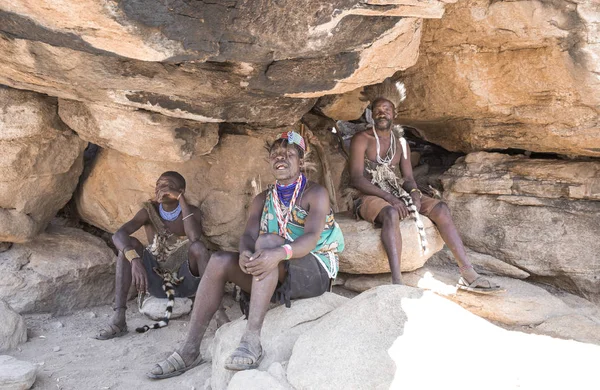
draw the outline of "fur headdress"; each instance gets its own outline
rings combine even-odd
[[[359,98],[363,101],[367,101],[371,104],[375,100],[379,98],[383,98],[393,103],[396,109],[400,103],[406,99],[406,90],[403,82],[399,81],[394,82],[391,78],[386,78],[382,83],[365,87],[361,93],[363,97]]]

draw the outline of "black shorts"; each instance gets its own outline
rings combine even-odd
[[[316,297],[321,295],[330,289],[330,278],[327,272],[314,255],[310,253],[303,257],[284,261],[284,266],[287,273],[283,282],[279,282],[270,301],[276,303],[278,302],[286,305],[286,307],[291,307],[291,299],[299,299]],[[243,314],[247,317],[249,312],[250,294],[241,290],[240,301],[240,307]]]
[[[155,272],[153,268],[160,268],[159,264],[154,257],[148,250],[144,249],[142,259],[148,278],[148,292],[153,296],[159,298],[165,298],[167,297],[162,287],[163,283],[163,278]],[[201,278],[193,275],[189,267],[189,262],[187,259],[180,267],[178,271],[178,277],[184,277],[182,282],[174,287],[175,297],[190,297],[194,296],[198,287]]]

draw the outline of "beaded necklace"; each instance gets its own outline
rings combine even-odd
[[[283,211],[281,205],[283,202],[280,198],[278,188],[278,184],[274,187],[272,192],[272,196],[274,200],[274,206],[279,228],[279,235],[284,238],[288,238],[287,229],[287,225],[299,194],[302,189],[304,189],[306,183],[306,179],[304,175],[300,173],[300,175],[294,184],[294,190],[288,205],[287,210]],[[290,191],[292,186],[283,186],[288,187]]]
[[[278,183],[276,183],[276,187],[279,199],[284,205],[284,206],[289,207],[292,197],[297,185],[297,181],[288,185],[281,185]],[[303,175],[301,175],[302,179],[300,191],[301,193],[306,183],[306,177]]]
[[[392,161],[395,155],[396,151],[396,146],[395,137],[393,136],[393,132],[390,132],[390,147],[386,153],[385,158],[382,159],[380,156],[380,150],[381,148],[379,138],[374,127],[373,129],[373,133],[376,139],[377,163],[384,165],[389,165]]]
[[[169,221],[173,221],[177,219],[181,213],[181,207],[178,203],[178,206],[172,211],[165,211],[162,204],[163,203],[159,204],[159,212],[162,219]]]

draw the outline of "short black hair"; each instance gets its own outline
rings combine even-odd
[[[388,99],[387,99],[383,97],[379,97],[375,99],[374,99],[371,104],[371,109],[373,109],[377,103],[384,102],[389,102],[394,108],[395,110],[395,106],[393,102]]]
[[[180,186],[181,190],[186,188],[186,182],[183,176],[177,172],[173,171],[167,171],[160,175],[160,177],[170,177],[176,180]]]
[[[269,154],[270,154],[274,147],[281,145],[281,146],[286,147],[289,145],[288,140],[284,138],[280,138],[271,143],[267,142],[265,146]],[[303,159],[305,154],[304,150],[298,145],[294,143],[290,144],[292,145],[296,148],[299,158]]]

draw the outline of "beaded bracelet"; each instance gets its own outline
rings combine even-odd
[[[284,260],[288,260],[292,258],[293,254],[292,248],[291,245],[287,244],[286,244],[282,246],[284,249],[286,253],[286,256]]]

